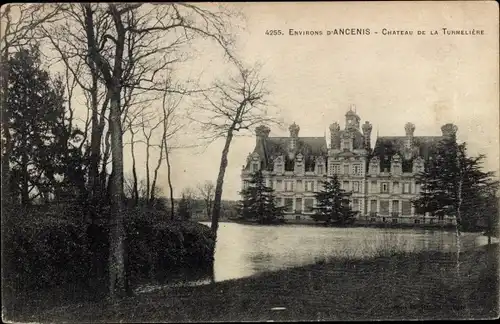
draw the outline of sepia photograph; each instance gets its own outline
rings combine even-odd
[[[1,146],[1,239],[2,321],[6,323],[162,323],[424,320],[490,320],[499,318],[500,97],[499,4],[495,1],[340,1],[324,2],[7,3],[0,6]]]

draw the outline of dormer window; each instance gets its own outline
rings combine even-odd
[[[279,173],[283,173],[284,169],[284,162],[282,157],[280,156],[276,158],[274,162],[274,172]]]
[[[297,139],[293,137],[291,138],[290,139],[290,150],[294,150],[296,149]]]
[[[343,150],[350,150],[350,140],[343,140],[342,144],[343,148]]]
[[[259,169],[259,163],[257,162],[252,162],[251,165],[251,172],[257,172]]]

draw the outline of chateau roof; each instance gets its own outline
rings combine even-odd
[[[263,138],[257,142],[253,152],[259,154],[264,169],[269,169],[272,167],[273,161],[276,157],[282,155],[286,160],[288,157],[288,148],[291,137],[266,137],[268,138]],[[320,156],[326,156],[327,152],[327,145],[325,137],[297,137],[296,148],[294,151],[297,154],[301,153],[306,161],[306,168],[308,163],[312,163],[315,157]]]
[[[402,162],[403,172],[410,171],[412,167],[412,163],[413,159],[419,156],[426,160],[435,153],[438,143],[444,138],[441,136],[414,136],[412,149],[408,153],[405,148],[406,136],[386,136],[382,137],[378,137],[371,157],[378,156],[381,164],[381,170],[390,169],[390,162],[393,155],[397,153],[401,156]]]

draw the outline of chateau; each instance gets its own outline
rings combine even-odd
[[[294,123],[289,127],[290,137],[271,137],[269,128],[265,126],[256,127],[256,142],[254,150],[248,157],[241,174],[243,187],[247,186],[253,172],[261,169],[268,186],[274,189],[279,204],[285,207],[285,220],[309,220],[316,202],[313,193],[320,190],[321,181],[327,176],[337,175],[343,189],[352,193],[350,203],[353,210],[357,212],[357,222],[370,223],[455,224],[451,217],[439,217],[427,214],[423,215],[417,214],[410,201],[419,194],[420,189],[415,180],[415,174],[423,170],[425,162],[432,158],[438,143],[444,136],[454,136],[458,129],[453,123],[441,126],[442,136],[415,136],[415,125],[411,123],[404,125],[404,136],[377,136],[374,149],[371,145],[372,126],[367,120],[360,126],[360,118],[352,108],[345,115],[345,126],[343,130],[337,122],[330,125],[330,147],[325,137],[299,137],[300,127]]]

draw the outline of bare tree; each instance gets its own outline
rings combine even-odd
[[[199,36],[213,40],[223,49],[225,54],[232,59],[232,40],[228,32],[227,15],[222,11],[209,10],[199,6],[172,3],[159,5],[127,4],[69,4],[68,18],[78,26],[72,35],[78,44],[86,44],[85,59],[90,61],[91,72],[105,87],[106,99],[109,103],[109,119],[108,126],[109,132],[112,173],[109,180],[112,215],[110,221],[110,292],[112,298],[120,297],[125,290],[124,249],[124,235],[122,206],[123,190],[123,121],[127,111],[122,93],[128,89],[164,92],[163,81],[168,73],[171,65],[183,60],[181,46],[189,45],[192,40]],[[170,93],[183,93],[184,89],[170,89]],[[107,168],[104,160],[103,171]]]
[[[207,120],[200,121],[203,130],[207,132],[212,140],[220,138],[224,138],[225,142],[222,152],[214,196],[211,227],[215,236],[217,232],[221,209],[221,201],[223,189],[224,176],[228,163],[228,155],[231,143],[233,139],[239,131],[248,130],[259,124],[272,123],[277,121],[268,114],[267,108],[268,104],[266,99],[269,93],[266,87],[265,81],[259,74],[259,67],[256,66],[250,69],[245,68],[240,64],[235,64],[238,71],[235,77],[231,77],[228,82],[215,82],[213,93],[204,93],[203,96],[205,103],[200,106],[201,110],[209,115]]]
[[[211,181],[206,181],[203,183],[198,185],[197,189],[199,194],[201,198],[204,202],[207,216],[210,220],[212,214],[213,202],[215,190],[215,184]]]
[[[143,120],[141,126],[143,135],[145,139],[144,141],[146,146],[146,160],[145,164],[146,170],[146,184],[147,188],[146,195],[148,201],[151,193],[150,166],[150,151],[152,146],[151,139],[155,130],[163,124],[163,120],[155,120],[155,123],[153,125]],[[161,146],[161,152],[163,149],[163,140]]]
[[[165,84],[165,90],[163,93],[162,103],[163,131],[160,151],[160,155],[155,173],[153,185],[153,189],[155,188],[158,169],[163,158],[162,154],[165,153],[165,161],[167,165],[167,179],[169,187],[171,214],[171,220],[175,217],[174,197],[171,173],[170,154],[172,148],[169,146],[169,142],[175,134],[177,134],[183,125],[179,118],[178,108],[183,99],[183,95],[177,96],[169,94],[168,90],[171,86],[169,79]]]

